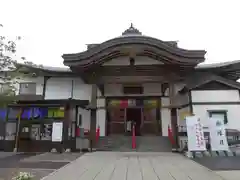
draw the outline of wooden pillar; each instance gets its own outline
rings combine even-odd
[[[63,135],[64,133],[63,140],[63,150],[67,150],[68,149],[72,150],[74,148],[71,141],[72,127],[72,112],[73,106],[71,102],[72,101],[68,101],[68,102],[69,103],[65,104],[64,109],[64,113],[63,130]]]
[[[90,107],[90,136],[89,138],[90,142],[90,148],[92,151],[92,148],[96,148],[96,124],[97,120],[96,116],[97,104],[97,86],[96,84],[92,84],[91,102]]]
[[[69,115],[69,103],[68,103],[64,105],[63,104],[64,110],[64,114],[63,129],[63,134],[61,144],[61,146],[59,150],[61,153],[65,151],[65,149],[69,148],[68,147],[68,131]]]
[[[176,142],[175,147],[172,148],[177,149],[179,147],[178,138],[178,131],[177,116],[177,108],[175,107],[175,103],[174,99],[175,93],[174,84],[173,82],[169,84],[169,91],[170,103],[171,111],[170,109],[171,113],[171,125],[173,134],[175,141]]]

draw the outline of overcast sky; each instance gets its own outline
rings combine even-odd
[[[145,1],[135,0],[85,0],[0,0],[0,24],[4,24],[4,31],[11,35],[19,35],[23,37],[18,50],[18,55],[26,57],[30,61],[44,65],[57,66],[63,66],[61,55],[65,53],[75,53],[80,52],[86,49],[85,44],[94,43],[99,43],[118,36],[129,27],[131,23],[145,35],[151,36],[163,40],[178,40],[180,48],[191,49],[205,49],[207,52],[206,63],[210,63],[235,60],[240,60],[240,4],[239,0],[149,0]]]

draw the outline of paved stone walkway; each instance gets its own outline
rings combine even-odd
[[[239,170],[235,170],[233,171],[216,171],[216,173],[228,180],[240,180],[240,171]]]
[[[193,161],[186,158],[178,154],[168,153],[153,153],[143,152],[145,153],[133,152],[128,153],[120,152],[96,152],[86,154],[55,172],[44,178],[44,180],[112,180],[204,180],[224,180],[221,176],[209,170]]]

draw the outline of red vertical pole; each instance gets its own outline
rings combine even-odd
[[[135,125],[133,125],[132,130],[132,149],[136,149],[136,142],[135,129]]]
[[[96,142],[98,142],[100,135],[100,126],[98,125],[96,133]]]
[[[169,125],[168,128],[168,136],[171,143],[173,146],[175,144],[173,136],[172,131]]]

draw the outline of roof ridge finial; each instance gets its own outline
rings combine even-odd
[[[130,27],[121,34],[124,35],[142,35],[142,34],[139,30],[134,27],[132,22],[131,21]]]
[[[134,28],[133,25],[133,23],[131,21],[130,28]]]

